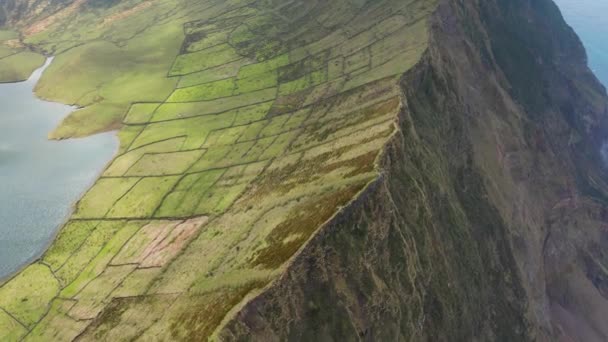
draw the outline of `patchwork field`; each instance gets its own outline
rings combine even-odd
[[[0,340],[145,340],[175,340],[211,337],[240,305],[259,292],[282,272],[290,260],[327,220],[356,196],[378,173],[375,162],[395,128],[396,115],[402,106],[398,78],[418,61],[427,47],[427,16],[434,8],[433,0],[331,1],[126,1],[104,11],[105,20],[90,19],[98,10],[80,13],[76,20],[52,19],[46,28],[25,38],[28,43],[58,56],[38,87],[39,95],[87,107],[72,114],[55,133],[56,137],[86,134],[120,125],[121,150],[99,179],[77,204],[74,212],[47,253],[0,288]]]

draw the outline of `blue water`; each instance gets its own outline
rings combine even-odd
[[[44,69],[51,62],[50,58],[45,65],[34,73],[27,82],[8,84],[0,84],[0,280],[14,272],[25,263],[40,255],[70,212],[72,205],[90,185],[113,155],[117,147],[117,140],[112,133],[101,134],[89,138],[58,141],[49,141],[46,136],[73,108],[61,104],[43,101],[35,97],[32,91]]]
[[[608,86],[608,0],[554,0],[561,9],[562,13],[566,20],[575,30],[583,42],[587,51],[589,59],[589,65],[596,75],[604,85]]]

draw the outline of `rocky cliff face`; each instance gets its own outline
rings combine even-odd
[[[575,33],[566,25],[552,1],[443,1],[432,17],[430,47],[418,66],[404,75],[401,82],[404,105],[399,116],[400,129],[388,145],[382,157],[382,176],[320,232],[294,261],[280,280],[242,309],[225,327],[220,335],[227,340],[242,340],[251,335],[260,340],[398,340],[607,341],[608,331],[603,321],[607,308],[607,202],[602,149],[606,135],[607,101],[605,91],[587,68],[585,53]]]
[[[15,26],[35,19],[41,16],[45,16],[63,8],[73,2],[75,0],[4,0],[0,5],[0,26],[8,25]]]

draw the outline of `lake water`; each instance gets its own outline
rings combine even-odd
[[[585,45],[589,59],[589,64],[591,68],[604,85],[608,86],[608,0],[554,0],[561,9],[566,21],[573,27]]]
[[[0,279],[10,275],[25,263],[39,256],[69,214],[73,204],[92,183],[115,152],[118,142],[113,133],[105,133],[83,139],[74,139],[59,141],[48,141],[47,135],[73,108],[61,104],[43,101],[35,97],[32,91],[44,69],[51,62],[50,58],[45,65],[34,73],[27,82],[7,84],[0,84]]]

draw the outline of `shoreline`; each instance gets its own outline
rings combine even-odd
[[[53,230],[51,235],[36,254],[16,266],[14,270],[5,275],[0,275],[0,287],[19,275],[24,269],[33,264],[41,261],[42,257],[56,239],[58,235],[69,220],[73,213],[78,202],[98,180],[103,173],[109,166],[115,158],[120,148],[120,142],[117,135],[117,130],[111,130],[84,137],[77,137],[62,139],[52,139],[45,137],[48,142],[64,142],[72,140],[76,141],[93,137],[106,135],[111,137],[113,149],[111,156],[95,174],[91,181],[87,182],[83,189],[69,205],[67,211],[57,226],[51,230]],[[21,84],[36,79],[32,86],[31,93],[35,99],[45,102],[62,104],[70,109],[66,114],[53,123],[55,127],[58,125],[75,110],[81,109],[81,107],[65,104],[40,97],[35,91],[36,85],[46,70],[53,62],[54,56],[45,56],[46,60],[43,64],[35,69],[26,80],[7,82],[0,82],[1,85]]]

